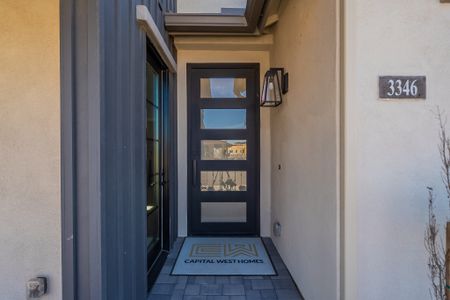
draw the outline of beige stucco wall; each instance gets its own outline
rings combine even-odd
[[[271,37],[266,37],[261,39],[255,38],[226,38],[201,38],[177,37],[175,43],[178,49],[177,57],[178,69],[177,71],[178,123],[178,232],[180,236],[186,236],[187,232],[187,150],[188,143],[187,138],[187,126],[186,63],[217,63],[221,62],[236,63],[260,63],[261,80],[263,78],[265,70],[269,69],[269,54],[268,50],[253,50],[257,48],[267,48],[269,42],[271,45]],[[260,202],[261,236],[270,236],[270,127],[270,117],[269,110],[262,110],[260,116],[261,125],[260,129],[261,165],[260,174],[261,190]],[[229,49],[231,40],[235,40],[231,46],[233,50]]]
[[[382,0],[378,1],[364,0],[347,0],[346,5],[345,55],[346,89],[345,131],[346,139],[346,254],[346,299],[352,300],[383,299],[430,299],[426,264],[427,264],[423,240],[427,213],[427,186],[434,187],[439,198],[437,209],[441,225],[448,213],[447,200],[441,185],[439,155],[437,150],[438,140],[438,123],[433,113],[438,105],[450,118],[450,4],[442,4],[437,0]],[[378,98],[378,75],[427,75],[427,100],[399,100],[383,101]]]
[[[271,109],[272,193],[272,221],[279,221],[283,227],[281,237],[272,237],[283,259],[305,298],[311,300],[339,299],[339,251],[338,238],[339,234],[338,203],[339,187],[338,183],[339,161],[339,118],[338,75],[337,5],[335,0],[291,0],[283,1],[279,13],[281,17],[274,30],[274,46],[271,55],[271,67],[284,67],[289,74],[289,92],[285,95],[281,106]]]
[[[25,285],[27,280],[38,275],[48,276],[50,280],[49,294],[45,299],[61,300],[60,207],[60,136],[59,25],[59,0],[26,1],[22,0],[0,0],[0,245],[0,299],[21,300],[25,299]]]

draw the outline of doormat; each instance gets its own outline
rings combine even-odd
[[[184,241],[171,274],[174,275],[277,275],[263,243],[260,238],[211,237],[188,237]]]

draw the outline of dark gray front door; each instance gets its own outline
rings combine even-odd
[[[189,141],[189,179],[189,235],[259,235],[259,102],[258,98],[259,82],[259,66],[255,64],[189,64],[188,69]]]

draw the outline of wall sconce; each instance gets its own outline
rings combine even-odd
[[[260,106],[265,107],[274,107],[279,106],[282,102],[282,95],[288,93],[288,73],[284,73],[284,68],[270,68],[266,73],[264,77],[263,87],[260,102]]]

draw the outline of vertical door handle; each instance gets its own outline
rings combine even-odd
[[[197,185],[197,160],[194,159],[192,162],[192,183],[193,187],[196,187]]]

